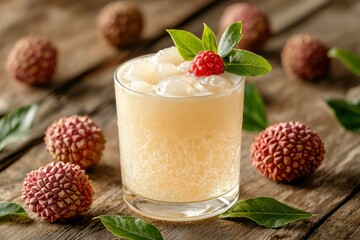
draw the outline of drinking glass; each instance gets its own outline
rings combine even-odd
[[[117,69],[114,76],[116,98],[122,184],[124,201],[133,211],[151,218],[170,221],[188,221],[204,219],[217,215],[225,211],[235,203],[239,194],[239,185],[244,85],[244,77],[230,75],[236,81],[230,88],[218,93],[204,96],[170,97],[151,95],[134,91],[123,84],[121,77],[127,65],[135,60],[153,55],[146,55],[126,62]]]

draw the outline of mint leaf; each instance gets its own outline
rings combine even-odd
[[[277,228],[287,224],[298,220],[305,219],[309,218],[315,215],[283,203],[276,200],[272,198],[264,197],[260,197],[256,198],[250,199],[243,201],[237,203],[228,210],[219,216],[221,218],[231,218],[244,217],[250,219],[254,221],[258,224],[265,227],[270,228]]]
[[[259,76],[264,75],[270,72],[272,68],[268,61],[262,57],[254,53],[245,50],[233,49],[227,56],[224,60],[225,64],[225,71],[235,74],[243,76]]]
[[[229,54],[236,46],[240,41],[242,36],[242,25],[241,21],[232,24],[226,29],[221,38],[218,51],[219,51],[219,55],[223,58]]]
[[[243,129],[249,131],[261,131],[265,129],[268,125],[265,108],[263,101],[260,94],[253,83],[247,83],[245,86],[244,102],[243,123]]]
[[[169,33],[174,43],[178,50],[180,55],[182,56],[184,60],[191,60],[196,56],[198,52],[204,50],[201,40],[193,34],[187,31],[182,30],[170,29],[165,30]]]
[[[351,72],[359,76],[360,76],[360,57],[349,51],[344,49],[334,48],[333,48],[328,51],[328,56],[332,58],[335,58],[342,62]]]
[[[350,102],[340,99],[328,99],[330,100],[326,100],[326,102],[333,110],[339,123],[346,129],[353,132],[360,132],[360,102],[353,102],[355,103]]]
[[[212,51],[217,54],[217,49],[216,36],[214,32],[204,23],[204,28],[203,32],[202,39],[203,48],[206,50]]]
[[[23,208],[18,205],[14,203],[8,202],[0,202],[0,218],[3,217],[11,215],[22,216],[26,217],[27,216],[28,216],[26,212]]]
[[[15,142],[26,134],[31,128],[33,124],[36,114],[38,107],[37,105],[26,105],[28,106],[23,106],[15,109],[7,113],[5,116],[0,119],[0,151],[2,151],[5,147],[14,142]]]
[[[100,219],[102,223],[106,228],[108,230],[114,235],[125,239],[134,240],[163,240],[162,235],[156,227],[149,223],[141,219],[130,217],[114,215],[104,215],[93,218],[96,219]]]

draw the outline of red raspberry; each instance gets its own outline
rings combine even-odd
[[[189,72],[190,74],[194,74],[198,77],[204,76],[217,75],[222,74],[224,71],[224,62],[222,58],[217,54],[211,51],[200,51],[195,57],[193,61],[190,66]]]

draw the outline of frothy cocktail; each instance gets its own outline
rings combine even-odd
[[[150,217],[167,220],[175,220],[179,221],[200,219],[212,216],[224,211],[237,200],[239,189],[240,157],[244,87],[244,78],[225,72],[220,75],[197,77],[188,73],[190,62],[183,60],[174,46],[160,51],[154,55],[150,55],[130,60],[119,67],[115,74],[115,85],[120,148],[122,182],[124,189],[124,199],[132,209]]]

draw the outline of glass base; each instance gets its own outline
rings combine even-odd
[[[238,185],[227,193],[215,198],[209,200],[190,203],[180,203],[156,201],[139,196],[134,193],[125,187],[123,187],[124,192],[123,195],[123,199],[130,209],[137,213],[147,217],[160,220],[182,222],[200,220],[212,217],[221,214],[234,205],[238,198],[239,194],[239,187]]]

